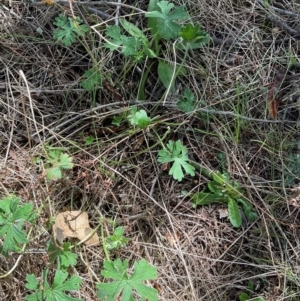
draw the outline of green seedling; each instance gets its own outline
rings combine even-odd
[[[84,138],[84,144],[87,145],[92,145],[94,143],[95,139],[93,136],[88,136]]]
[[[118,248],[125,247],[125,246],[129,240],[129,239],[124,237],[124,228],[122,227],[117,227],[114,231],[113,235],[107,237],[105,241],[107,249],[110,250],[116,249]]]
[[[197,116],[204,121],[209,121],[210,117],[211,116],[206,113],[204,113],[200,111],[196,111],[198,106],[205,107],[208,105],[202,100],[198,101],[198,100],[195,94],[189,89],[185,89],[182,96],[181,94],[177,103],[177,107],[182,111],[185,113],[189,113],[196,112]]]
[[[137,110],[137,108],[135,107],[133,107],[127,117],[131,125],[136,126],[141,129],[146,129],[151,122],[151,118],[149,117],[148,116],[146,111],[144,110]]]
[[[124,119],[125,118],[121,115],[114,115],[112,120],[112,124],[119,127],[122,123],[122,122]]]
[[[241,226],[242,222],[242,212],[243,212],[248,221],[254,222],[258,217],[252,206],[243,196],[243,191],[239,184],[239,183],[232,181],[227,173],[221,173],[218,171],[211,173],[212,181],[208,182],[207,186],[207,190],[192,195],[191,199],[194,207],[201,205],[206,205],[211,204],[216,202],[220,202],[228,206],[228,211],[229,219],[233,227],[237,228]],[[243,207],[241,209],[238,204],[239,204]]]
[[[71,243],[67,242],[64,243],[60,246],[55,243],[51,240],[48,245],[48,249],[47,249],[49,256],[49,260],[52,264],[56,259],[59,267],[64,270],[70,266],[75,266],[77,263],[77,254],[73,253],[72,252],[72,247]]]
[[[76,19],[71,18],[61,14],[57,17],[56,18],[54,23],[53,24],[58,27],[58,28],[54,30],[53,37],[55,39],[62,42],[65,46],[69,46],[79,38],[85,36],[85,35],[89,30],[90,29],[88,25],[84,24],[82,24],[83,22],[80,17],[76,17]]]
[[[178,102],[177,103],[178,108],[182,110],[184,113],[188,113],[193,112],[196,108],[197,102],[197,98],[195,94],[190,90],[189,89],[185,89],[183,95],[180,97]]]
[[[93,68],[86,71],[83,76],[83,80],[81,81],[81,85],[86,91],[90,92],[101,85],[102,81],[102,77],[100,73],[96,68]]]
[[[201,29],[200,24],[198,24],[194,25],[190,23],[185,26],[181,27],[181,29],[178,35],[182,38],[181,39],[177,46],[177,49],[183,50],[198,49],[204,46],[209,43],[209,35],[205,31]]]
[[[120,294],[122,295],[121,300],[133,301],[135,300],[134,295],[138,294],[142,299],[141,300],[158,301],[158,294],[157,290],[144,284],[143,282],[148,280],[152,280],[157,278],[157,269],[149,264],[143,259],[139,262],[135,262],[134,265],[133,271],[131,275],[128,274],[128,260],[121,261],[119,258],[114,261],[104,260],[104,268],[101,272],[102,276],[107,279],[112,279],[112,282],[106,283],[101,283],[97,284],[97,294],[99,299],[109,301],[115,301]]]
[[[69,274],[59,269],[55,273],[52,285],[47,281],[49,270],[47,269],[43,271],[41,279],[36,278],[35,274],[30,274],[25,277],[27,282],[25,285],[26,288],[35,292],[25,297],[26,301],[83,301],[82,299],[74,298],[67,295],[66,292],[71,291],[76,291],[80,289],[81,278],[75,275],[71,276],[67,281]]]
[[[33,211],[33,204],[28,204],[20,205],[20,199],[15,196],[8,196],[0,200],[0,236],[3,240],[3,243],[0,247],[0,254],[7,257],[9,252],[13,251],[20,252],[21,250],[20,245],[29,243],[26,234],[23,228],[25,222],[32,223],[35,217]]]
[[[54,180],[54,181],[62,178],[62,171],[66,169],[72,169],[73,167],[72,158],[68,154],[64,153],[57,149],[52,149],[54,150],[49,150],[47,159],[46,160],[45,168],[46,174],[46,178],[49,180]]]
[[[183,170],[184,170],[186,174],[193,176],[195,175],[195,167],[193,166],[189,163],[189,159],[187,155],[188,153],[186,146],[182,145],[181,141],[179,140],[175,142],[170,140],[164,149],[160,150],[158,153],[158,162],[161,163],[168,163],[173,162],[173,164],[169,172],[169,175],[172,175],[175,180],[182,181],[182,180],[184,176]]]

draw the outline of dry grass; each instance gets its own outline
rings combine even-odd
[[[54,18],[61,13],[70,14],[69,5],[61,1],[59,5],[49,6],[35,3],[12,1],[12,11],[8,10],[9,2],[0,5],[0,133],[0,194],[14,193],[25,202],[33,202],[36,209],[43,207],[28,249],[9,276],[0,280],[0,300],[24,300],[27,293],[24,287],[26,274],[35,273],[38,277],[48,264],[45,247],[52,236],[49,220],[63,210],[87,210],[93,227],[97,226],[101,217],[116,219],[124,228],[131,243],[111,256],[134,261],[143,258],[158,268],[158,280],[150,284],[159,288],[159,300],[238,300],[239,293],[246,292],[249,280],[255,283],[254,296],[261,295],[267,300],[299,300],[299,236],[299,193],[286,183],[287,173],[292,173],[288,158],[297,152],[299,111],[298,36],[291,36],[291,30],[299,28],[300,7],[297,1],[271,1],[274,7],[296,13],[292,15],[263,8],[260,1],[195,1],[180,1],[187,6],[193,22],[200,22],[212,38],[211,43],[199,51],[193,50],[185,63],[188,73],[178,86],[179,93],[186,87],[192,89],[199,99],[206,103],[201,112],[185,115],[173,108],[177,96],[170,97],[167,107],[153,105],[162,95],[155,73],[149,77],[147,104],[139,104],[152,115],[161,117],[153,129],[162,136],[170,125],[172,130],[168,139],[183,139],[195,160],[210,169],[221,168],[216,155],[221,152],[227,155],[227,171],[246,191],[245,196],[255,207],[260,217],[257,222],[240,229],[233,229],[226,218],[220,218],[220,209],[224,208],[219,204],[193,209],[188,198],[183,196],[181,190],[201,191],[208,180],[198,173],[194,179],[188,177],[181,183],[174,181],[157,162],[157,150],[161,147],[150,148],[158,141],[153,131],[129,133],[127,126],[116,127],[111,125],[112,117],[128,110],[130,100],[135,99],[143,65],[130,67],[119,54],[110,53],[101,46],[103,42],[95,31],[82,42],[66,48],[52,40]],[[81,291],[73,296],[88,300],[96,300],[96,283],[102,280],[100,273],[105,256],[101,247],[80,246],[76,251],[80,258],[78,264],[69,271],[82,277]],[[32,158],[45,155],[44,147],[48,145],[65,148],[72,155],[75,166],[61,181],[49,182],[43,176],[43,166],[33,163]],[[104,16],[133,14],[133,10],[123,6],[119,12],[115,5],[88,4],[89,12],[74,4],[74,13],[90,24],[114,24]],[[104,78],[103,88],[95,93],[87,93],[80,87],[80,80],[94,58]],[[270,87],[283,68],[286,76],[277,94],[278,108],[277,120],[269,118],[268,102]],[[7,260],[0,256],[0,275],[4,274],[14,266],[19,256],[13,253]],[[132,17],[136,24],[146,27],[142,14],[137,11]],[[95,143],[88,146],[84,144],[84,137],[95,136]],[[206,122],[204,109],[216,109]],[[167,47],[166,56],[173,60],[174,52]],[[295,173],[294,187],[298,184],[299,174]],[[37,28],[43,29],[43,36],[36,33]],[[97,9],[98,15],[92,13],[91,9]],[[125,3],[134,6],[134,0]],[[144,4],[136,7],[146,10]],[[294,57],[297,61],[290,67]]]

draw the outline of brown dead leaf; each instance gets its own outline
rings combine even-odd
[[[53,226],[54,239],[60,243],[62,243],[67,237],[71,237],[76,238],[81,241],[90,235],[93,230],[90,228],[89,223],[88,216],[87,212],[77,211],[64,211],[66,212],[59,213],[56,217],[55,223]],[[91,238],[84,242],[87,245],[99,245],[100,242],[97,233],[94,233]]]

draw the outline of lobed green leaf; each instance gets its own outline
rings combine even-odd
[[[143,259],[139,262],[134,262],[134,270],[131,276],[127,275],[128,259],[123,262],[119,259],[112,262],[108,261],[104,261],[104,270],[100,273],[106,278],[111,278],[117,280],[109,283],[101,283],[96,286],[98,290],[97,294],[100,300],[115,301],[116,298],[121,292],[122,296],[122,301],[133,301],[133,290],[135,290],[141,297],[150,301],[157,301],[157,290],[153,288],[146,286],[142,281],[156,279],[157,277],[157,273],[156,268],[151,266]]]

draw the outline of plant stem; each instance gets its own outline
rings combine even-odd
[[[104,234],[104,226],[105,225],[101,224],[101,236],[103,249],[105,256],[108,261],[111,261],[107,247]],[[102,222],[105,223],[105,221]]]
[[[140,100],[145,100],[145,85],[148,78],[148,75],[151,70],[151,69],[154,64],[154,62],[152,62],[145,72],[146,73],[143,73],[140,83],[138,91],[138,94],[137,99]]]

